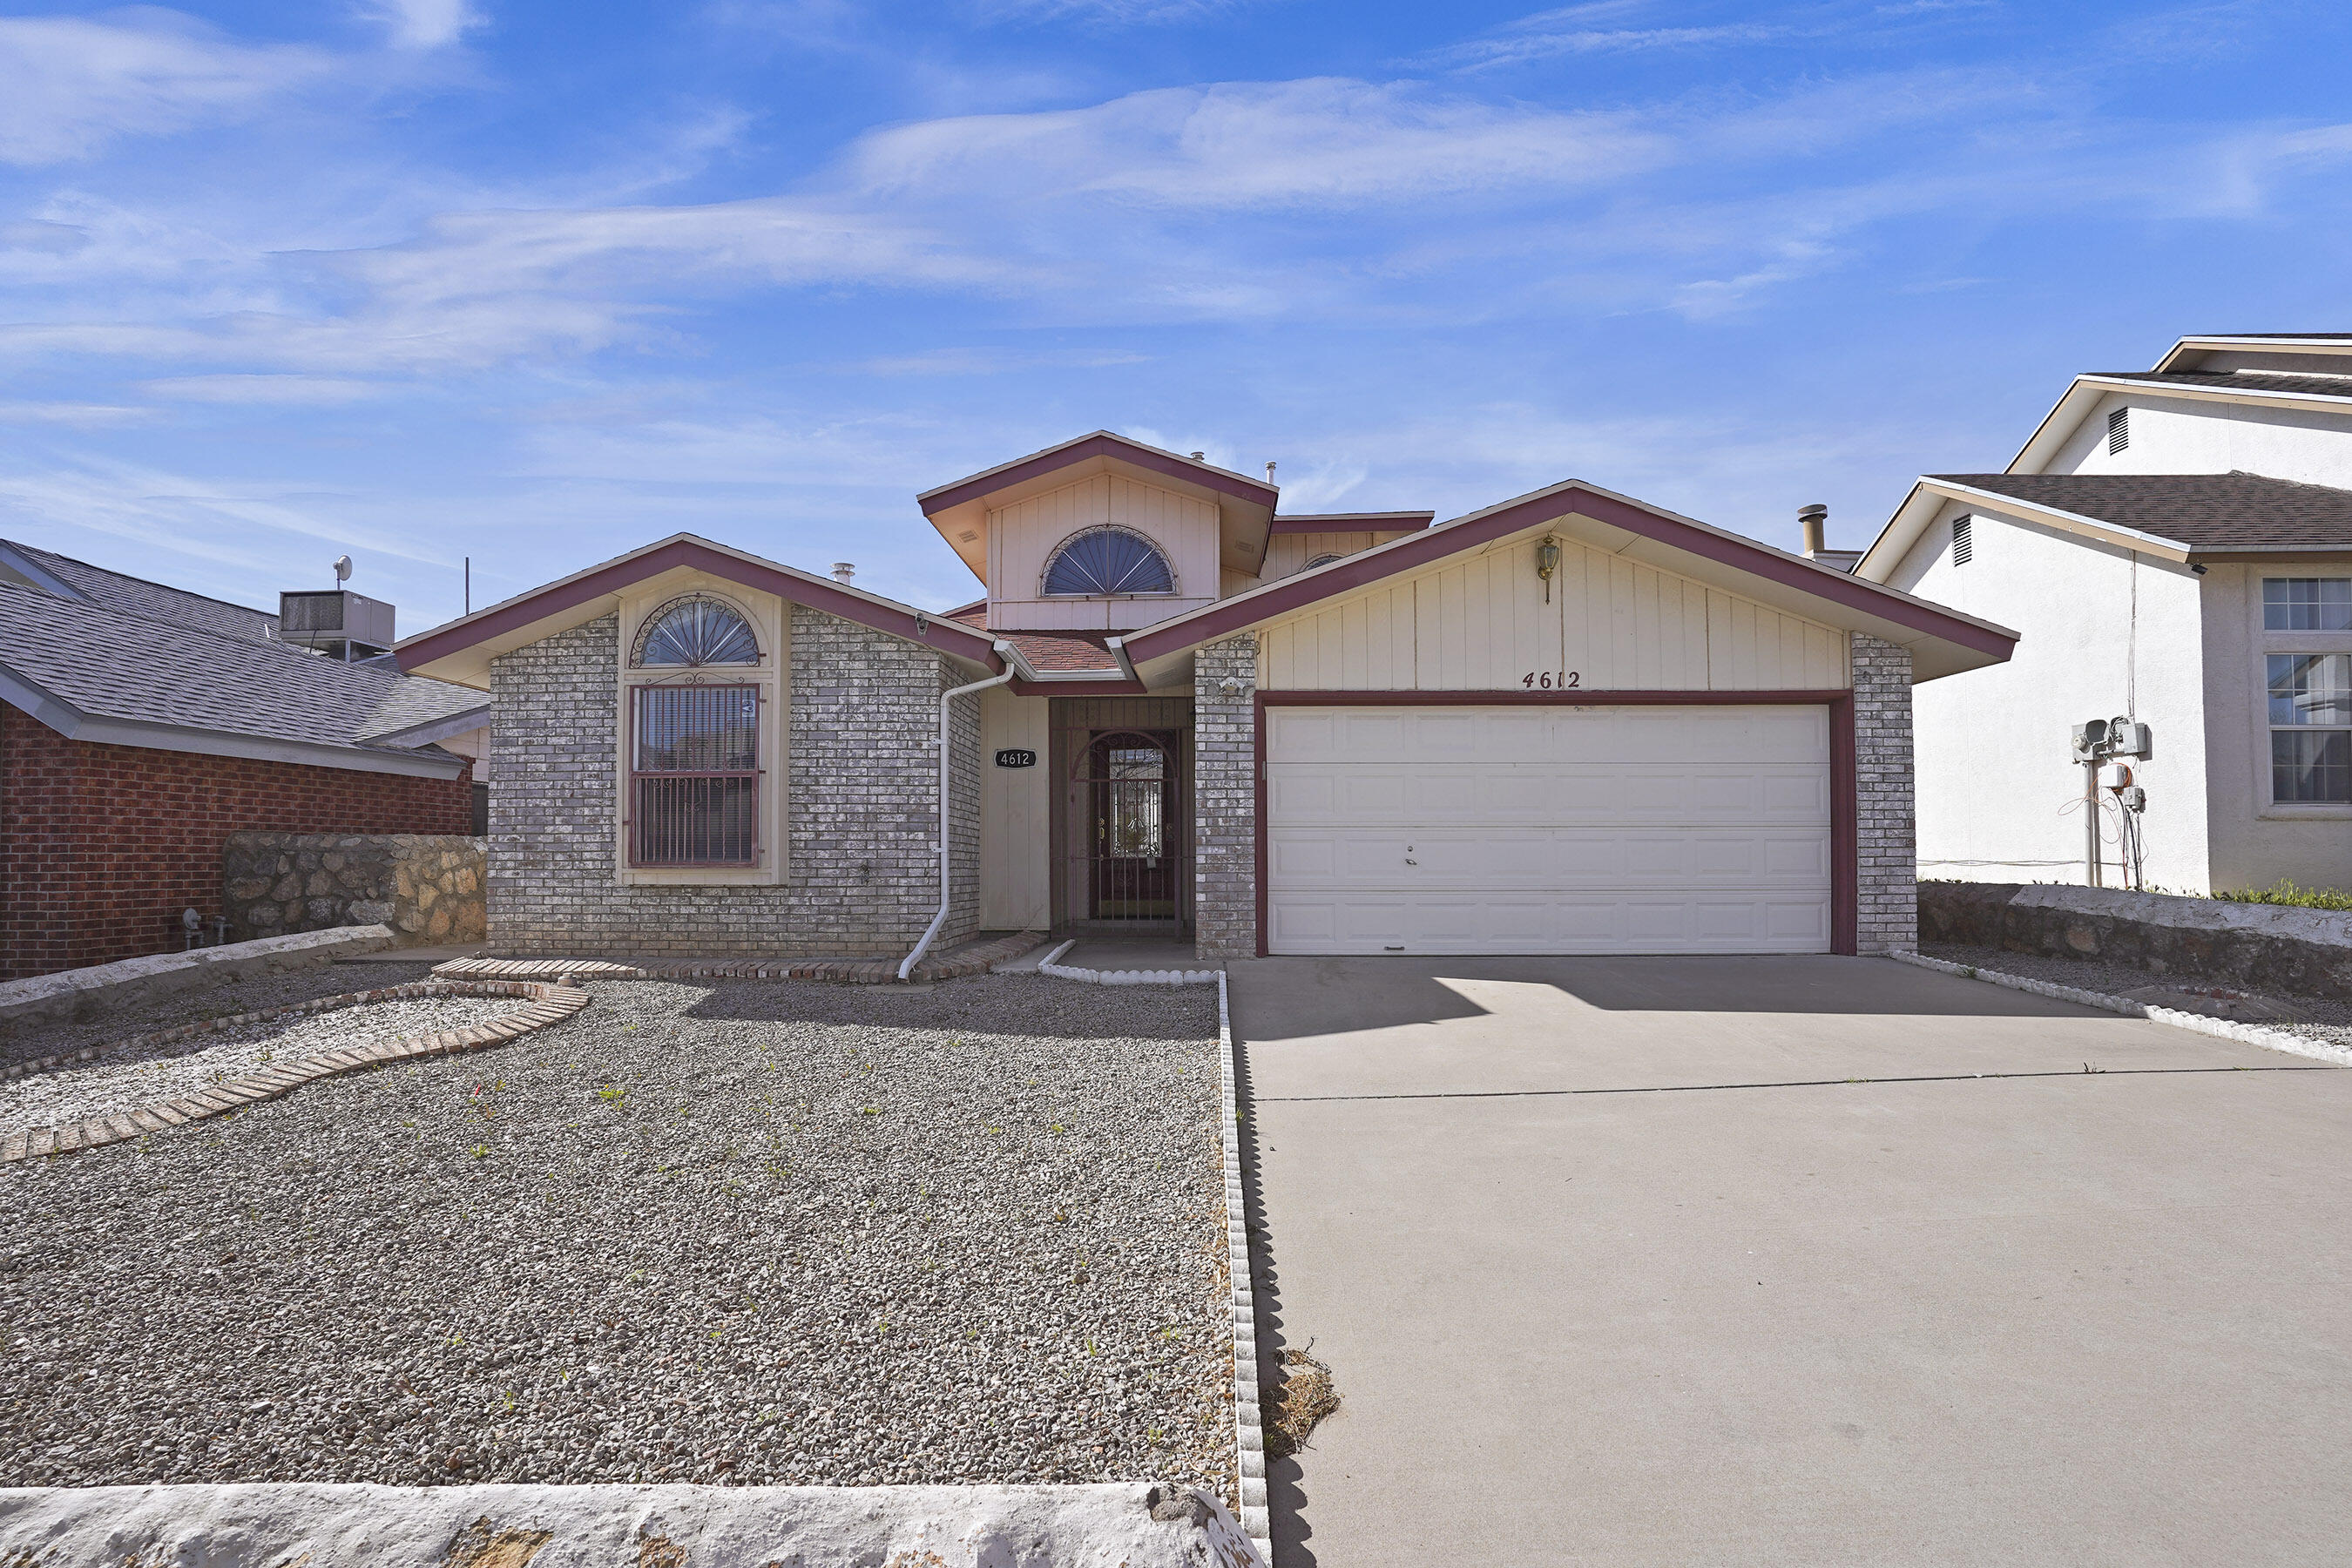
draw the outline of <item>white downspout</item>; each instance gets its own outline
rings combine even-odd
[[[897,979],[908,982],[914,968],[930,946],[949,916],[951,884],[950,809],[950,805],[951,706],[954,699],[1010,682],[1024,670],[1025,663],[1012,645],[999,638],[992,646],[1006,666],[1000,675],[947,690],[940,697],[939,747],[939,805],[940,901],[938,910],[918,943],[898,966]]]

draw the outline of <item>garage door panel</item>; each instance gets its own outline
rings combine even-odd
[[[1830,786],[1827,710],[1813,706],[1273,709],[1268,711],[1268,947],[1276,952],[1825,952],[1831,943]]]

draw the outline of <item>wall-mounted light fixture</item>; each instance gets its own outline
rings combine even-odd
[[[1539,545],[1536,553],[1537,574],[1545,584],[1545,599],[1548,604],[1551,599],[1551,581],[1559,566],[1561,556],[1560,548],[1554,538],[1547,537]]]

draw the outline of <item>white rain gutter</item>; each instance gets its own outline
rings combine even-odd
[[[940,696],[939,747],[940,756],[939,799],[940,907],[918,943],[898,966],[897,979],[905,983],[932,943],[949,916],[951,885],[950,814],[951,707],[955,699],[1004,684],[1027,672],[1026,661],[1010,643],[998,638],[992,647],[1006,666],[1000,675],[949,689]]]

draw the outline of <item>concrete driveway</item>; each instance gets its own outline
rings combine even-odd
[[[1279,1568],[1449,1564],[1921,1565],[2344,1563],[2352,1549],[2352,1072],[1872,959],[1270,959],[1231,966],[1271,1264],[1264,1343],[1314,1346],[1346,1401],[1305,1454],[1270,1473]]]

